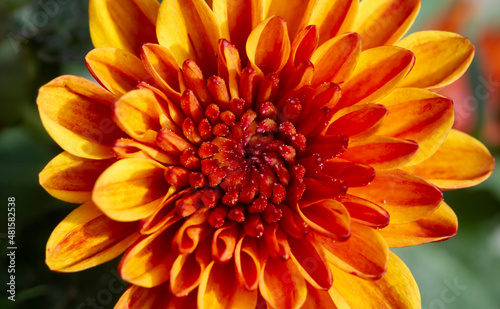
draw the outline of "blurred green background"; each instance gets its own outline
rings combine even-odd
[[[44,263],[45,244],[52,230],[75,206],[55,200],[39,186],[37,175],[48,162],[61,151],[41,126],[35,102],[38,88],[55,77],[65,74],[72,74],[91,78],[85,67],[84,56],[92,48],[88,28],[87,1],[51,0],[1,0],[0,5],[0,194],[3,208],[0,212],[0,279],[2,286],[0,308],[112,308],[127,285],[119,281],[116,271],[116,261],[79,273],[63,274],[50,272]],[[500,308],[500,187],[500,173],[498,169],[486,182],[474,188],[445,193],[445,199],[456,212],[460,223],[458,236],[444,242],[394,250],[410,267],[420,287],[423,309],[459,308]],[[480,68],[488,66],[488,59],[481,59],[479,36],[484,26],[495,27],[495,20],[500,18],[500,5],[493,1],[468,1],[474,9],[467,14],[457,31],[471,39],[476,46],[477,56],[470,69],[467,87],[477,89],[481,81],[491,76]],[[7,197],[16,197],[16,303],[7,300]],[[421,12],[412,30],[424,29],[450,15],[452,0],[423,0]],[[475,95],[472,113],[475,117],[471,133],[481,140],[486,104],[492,104],[490,96]],[[499,162],[500,148],[494,143],[485,141]],[[493,80],[496,88],[500,81]]]

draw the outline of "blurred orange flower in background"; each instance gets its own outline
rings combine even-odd
[[[454,101],[455,117],[454,128],[470,133],[477,129],[480,133],[482,139],[488,144],[494,146],[500,145],[500,64],[498,56],[500,52],[500,30],[495,23],[484,18],[480,8],[476,7],[472,1],[466,0],[457,0],[446,6],[442,12],[438,12],[437,16],[424,27],[463,34],[467,32],[475,37],[477,44],[479,71],[480,76],[474,84],[471,75],[467,73],[453,83],[437,91],[441,94],[449,97]],[[480,108],[479,104],[484,104],[484,108]],[[476,23],[479,26],[473,27]]]
[[[481,58],[480,59],[481,68],[487,77],[485,85],[487,94],[486,98],[486,103],[484,115],[484,123],[482,129],[482,136],[487,143],[496,146],[500,146],[500,60],[498,55],[500,55],[500,31],[498,27],[488,26],[481,30],[479,42],[481,49],[479,54]]]
[[[114,308],[254,308],[259,307],[284,308],[420,308],[419,290],[407,266],[388,248],[422,244],[447,239],[457,232],[457,218],[443,199],[441,191],[472,186],[486,179],[493,170],[494,160],[480,141],[453,129],[453,101],[430,90],[453,83],[467,70],[475,50],[468,40],[451,32],[422,31],[403,38],[419,11],[420,1],[374,0],[300,1],[234,1],[170,0],[89,1],[91,37],[96,48],[85,57],[89,70],[101,86],[76,76],[62,76],[41,87],[37,101],[43,126],[65,151],[53,159],[40,174],[40,183],[52,196],[71,203],[82,203],[54,229],[48,242],[46,262],[51,269],[62,272],[80,271],[108,261],[123,253],[118,269],[123,279],[132,284]]]
[[[452,99],[454,103],[454,128],[463,132],[472,133],[477,123],[478,113],[477,106],[470,106],[475,104],[473,92],[471,85],[471,78],[468,72],[454,82],[436,91],[437,92]],[[462,34],[473,17],[475,9],[471,2],[466,0],[457,0],[449,5],[432,20],[428,22],[425,28],[451,32]]]

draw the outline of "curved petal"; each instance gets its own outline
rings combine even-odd
[[[101,87],[83,78],[72,76],[60,76],[40,88],[37,103],[42,123],[49,134],[63,149],[76,156],[91,159],[102,159],[114,157],[111,147],[115,140],[122,136],[123,132],[116,127],[112,120],[110,107],[117,98]]]
[[[276,259],[287,260],[290,255],[290,247],[287,238],[287,233],[282,229],[278,223],[271,223],[266,225],[264,231],[264,237],[263,237],[266,247],[267,251],[272,258]]]
[[[302,26],[313,25],[317,25],[319,32],[319,42],[320,44],[343,33],[351,31],[358,9],[359,1],[355,0],[320,0],[314,1],[314,5],[307,19],[302,21]]]
[[[213,262],[209,264],[202,276],[198,291],[198,308],[203,309],[205,308],[210,309],[239,308],[246,309],[256,308],[258,291],[248,291],[237,283],[234,271],[235,266],[233,261],[223,264],[216,264]]]
[[[281,17],[273,16],[260,23],[257,27],[253,29],[248,38],[246,44],[246,52],[250,61],[256,68],[260,70],[266,75],[270,73],[278,72],[286,65],[289,55],[291,46],[286,24]]]
[[[153,288],[146,288],[134,285],[131,285],[122,295],[113,309],[130,309],[135,308],[146,309],[169,308],[196,308],[196,304],[197,300],[195,291],[184,297],[175,297],[170,291],[168,283],[166,283]]]
[[[302,308],[306,309],[321,308],[335,309],[340,308],[332,298],[327,291],[321,290],[314,287],[309,283],[307,286],[307,297],[304,303]]]
[[[159,12],[157,29],[156,29],[159,42],[174,54],[180,67],[186,59],[194,60],[198,64],[206,76],[210,76],[217,73],[217,63],[216,58],[218,47],[218,39],[221,38],[221,32],[217,21],[212,11],[205,1],[201,0],[172,0],[162,2]]]
[[[123,256],[118,267],[120,276],[126,281],[136,285],[149,288],[160,285],[170,279],[170,271],[172,266],[178,255],[171,247],[172,240],[179,224],[172,226],[165,226],[159,231],[143,238],[131,247]]]
[[[131,222],[126,223],[113,221],[105,215],[91,202],[87,202],[74,210],[54,229],[47,243],[46,250],[46,263],[51,270],[62,272],[74,272],[90,268],[108,261],[118,256],[137,240],[139,237],[137,230],[137,223]]]
[[[135,88],[139,82],[146,80],[149,77],[140,59],[127,51],[112,47],[104,47],[91,50],[85,58],[89,71],[100,84],[111,92],[117,95],[121,95]]]
[[[303,304],[307,296],[307,282],[303,277],[295,263],[290,259],[286,261],[276,260],[270,257],[264,267],[264,271],[259,286],[261,294],[266,301],[269,307],[274,308],[288,308],[293,309],[300,308]]]
[[[363,0],[360,4],[358,14],[354,25],[353,30],[361,35],[362,39],[362,46],[364,50],[378,46],[387,45],[391,45],[399,40],[406,33],[413,23],[417,15],[421,5],[421,0]]]
[[[416,283],[410,271],[404,263],[393,253],[389,250],[389,259],[387,273],[379,279],[374,281],[362,279],[344,272],[333,266],[332,271],[335,279],[334,283],[334,287],[351,308],[389,308],[408,309],[421,308],[420,294]]]
[[[147,89],[140,89],[131,91],[124,95],[115,103],[113,117],[114,115],[115,122],[121,129],[134,139],[138,141],[153,144],[156,142],[158,131],[161,129],[160,120],[161,107],[153,92]]]
[[[179,192],[176,187],[171,186],[164,201],[162,202],[162,206],[156,209],[156,211],[151,215],[141,220],[141,227],[140,231],[142,235],[149,235],[155,233],[166,225],[171,225],[183,218],[177,213],[177,210],[175,208],[175,204],[177,200],[184,196],[190,189],[185,189]]]
[[[415,157],[408,164],[413,165],[423,161],[435,153],[445,139],[454,122],[453,102],[449,99],[445,97],[426,90],[414,88],[401,88],[393,91],[379,102],[387,107],[389,112],[387,117],[377,134],[412,140],[418,143],[419,150]]]
[[[333,199],[322,201],[303,208],[296,207],[299,214],[312,230],[313,229],[316,233],[321,234],[336,240],[343,241],[349,238],[351,232],[350,227],[350,216],[346,208],[339,202]]]
[[[243,235],[238,242],[234,253],[235,257],[236,273],[240,285],[251,291],[257,289],[261,276],[264,262],[266,258],[262,252],[256,238],[248,235]]]
[[[291,0],[285,2],[281,0],[263,0],[264,12],[265,15],[264,18],[267,18],[271,16],[278,16],[282,18],[286,22],[290,38],[294,38],[299,28],[302,19],[305,12],[307,16],[307,11],[309,11],[309,1],[297,0]]]
[[[182,74],[176,60],[174,55],[165,47],[155,44],[146,44],[142,46],[141,58],[144,64],[145,68],[149,74],[170,99],[177,103],[180,103],[181,89],[180,89],[182,78]]]
[[[408,73],[414,64],[415,58],[411,51],[401,48],[393,46],[381,46],[364,51],[361,54],[355,69],[348,80],[344,84],[342,88],[342,96],[336,109],[362,103],[373,102],[389,93]]]
[[[179,157],[166,153],[156,147],[142,143],[136,141],[132,139],[123,138],[116,141],[113,150],[117,158],[121,159],[130,158],[134,158],[151,159],[157,161],[166,165],[180,165]]]
[[[308,156],[314,156],[318,155],[324,161],[340,156],[346,149],[348,145],[348,137],[341,135],[329,135],[325,136],[319,136],[308,141],[307,147],[305,151],[302,155],[303,157]]]
[[[74,156],[67,152],[63,152],[50,161],[44,169],[39,173],[39,181],[42,187],[51,195],[61,200],[72,203],[83,203],[91,200],[91,193],[95,183],[100,174],[116,160],[111,159],[103,160],[90,160]]]
[[[212,5],[214,14],[219,22],[221,28],[222,36],[234,45],[240,53],[243,61],[242,66],[245,67],[247,61],[246,54],[244,53],[246,41],[250,33],[264,18],[264,8],[261,0],[214,0]]]
[[[377,170],[385,170],[398,168],[406,165],[416,154],[419,149],[419,146],[416,142],[389,137],[376,135],[358,142],[352,142],[344,153],[339,157],[349,161],[368,165]]]
[[[417,220],[433,212],[439,206],[442,201],[442,192],[436,187],[422,178],[412,175],[401,170],[392,170],[388,171],[378,171],[373,181],[366,186],[358,188],[349,188],[349,194],[354,195],[375,203],[381,206],[390,213],[390,223],[405,223]]]
[[[404,224],[390,224],[386,227],[380,230],[379,233],[383,236],[389,247],[400,247],[411,246],[433,242],[442,241],[448,239],[456,234],[458,227],[458,221],[456,216],[452,209],[447,204],[443,202],[437,210],[425,217],[416,221]]]
[[[314,235],[318,240],[326,251],[328,260],[337,267],[346,272],[357,276],[364,279],[376,280],[382,277],[387,270],[387,266],[389,255],[389,248],[383,237],[375,230],[370,227],[354,223],[352,226],[352,233],[350,238],[343,242],[337,242],[329,238],[319,235]]]
[[[315,70],[313,79],[311,83],[314,87],[325,82],[341,83],[345,81],[353,71],[355,67],[361,52],[361,37],[356,33],[348,33],[333,38],[320,45],[314,52],[311,57],[311,61],[314,65]]]
[[[414,166],[406,167],[405,170],[428,180],[437,186],[443,189],[457,189],[476,185],[487,179],[492,172],[494,167],[494,159],[484,145],[479,141],[465,133],[452,129],[444,142],[436,152],[428,159]]]
[[[204,271],[204,267],[197,262],[194,254],[183,254],[178,256],[171,268],[170,281],[170,286],[173,294],[179,297],[183,297],[189,293],[197,287],[200,281],[202,272]]]
[[[237,48],[231,43],[226,40],[219,40],[219,55],[218,62],[219,70],[218,74],[222,79],[226,81],[229,92],[231,99],[239,99],[240,97],[239,93],[240,89],[241,65],[241,60],[240,55]]]
[[[325,134],[328,135],[343,135],[348,136],[352,140],[364,139],[375,133],[383,123],[388,112],[387,108],[382,105],[376,104],[366,104],[362,105],[357,105],[342,109],[335,114]]]
[[[323,168],[321,171],[322,173],[327,175],[332,178],[341,180],[346,187],[359,187],[364,186],[368,184],[372,181],[375,176],[376,172],[371,166],[355,163],[337,158],[324,162]]]
[[[173,294],[179,297],[184,297],[193,291],[199,284],[204,271],[211,261],[210,252],[210,238],[205,238],[197,248],[196,253],[192,254],[180,254],[172,266],[170,273],[170,288]]]
[[[164,180],[164,167],[155,161],[146,159],[122,159],[115,163],[103,172],[96,182],[92,195],[92,199],[97,206],[107,215],[111,218],[118,221],[135,221],[146,217],[152,214],[160,204],[168,191],[169,187],[168,183]]]
[[[347,194],[343,196],[338,200],[346,207],[349,212],[352,221],[355,221],[364,225],[369,226],[375,228],[380,228],[384,227],[388,225],[390,221],[390,215],[385,209],[374,203],[369,201],[352,195]]]
[[[90,33],[93,44],[96,48],[103,47],[113,47],[122,49],[139,56],[141,47],[145,43],[157,43],[155,27],[156,27],[156,20],[160,4],[155,0],[134,0],[125,2],[109,0],[90,0],[89,5],[89,17]]]
[[[333,287],[328,290],[328,293],[337,308],[342,309],[350,309],[355,308],[350,306],[335,288],[336,287]]]
[[[224,263],[230,260],[233,256],[238,239],[238,225],[234,221],[230,221],[223,226],[217,229],[214,234],[212,241],[212,259],[219,263]]]
[[[306,207],[317,202],[321,200],[336,199],[346,193],[347,187],[345,184],[333,178],[323,176],[321,179],[307,178],[309,177],[304,178],[305,191],[300,200],[300,207]]]
[[[400,86],[405,87],[432,88],[436,88],[445,86],[455,81],[467,70],[474,56],[474,47],[469,40],[454,33],[439,31],[424,31],[411,34],[400,41],[397,45],[410,50],[414,53],[416,58],[415,65],[412,70],[405,79],[401,82]]]
[[[191,253],[195,251],[200,241],[203,237],[208,226],[208,216],[209,212],[207,207],[202,207],[189,217],[176,232],[176,233],[172,242],[172,247],[180,253],[183,254],[187,254]]]
[[[327,259],[321,247],[322,245],[311,236],[307,236],[306,238],[299,239],[291,237],[288,237],[288,241],[291,249],[291,258],[309,284],[318,289],[327,290],[332,286],[333,279]]]

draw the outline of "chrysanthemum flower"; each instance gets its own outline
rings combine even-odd
[[[95,48],[86,57],[88,68],[101,87],[80,77],[62,76],[41,87],[38,100],[41,119],[47,131],[64,150],[40,173],[41,186],[58,199],[81,204],[56,227],[47,244],[47,265],[60,273],[78,271],[106,262],[122,254],[118,273],[131,285],[114,308],[419,308],[421,299],[411,272],[388,248],[414,245],[447,239],[456,233],[457,220],[451,208],[443,202],[441,190],[472,186],[486,179],[493,169],[493,159],[485,147],[470,136],[451,129],[453,122],[453,102],[429,90],[451,83],[467,69],[475,51],[468,40],[450,32],[419,32],[401,39],[416,17],[420,0],[244,1],[163,0],[90,1],[90,29]]]

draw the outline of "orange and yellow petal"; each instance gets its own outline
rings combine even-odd
[[[327,258],[330,263],[348,273],[367,280],[376,280],[382,277],[387,272],[389,253],[389,249],[384,239],[377,230],[358,224],[353,224],[351,237],[347,240],[343,242],[337,242],[320,235],[315,236],[321,244],[327,253]],[[334,277],[335,281],[339,279]]]
[[[135,285],[149,288],[157,286],[169,280],[171,268],[179,254],[171,249],[171,247],[164,245],[171,243],[176,231],[174,228],[167,229],[170,226],[166,226],[158,232],[142,238],[136,243],[129,248],[120,261],[119,270],[120,276],[125,280]]]
[[[109,218],[105,215],[91,202],[87,202],[74,210],[54,229],[47,243],[46,250],[46,262],[50,269],[61,272],[72,272],[84,270],[106,262],[116,257],[122,253],[138,239],[139,235],[137,231],[137,223],[131,222],[126,223],[114,221]]]
[[[153,92],[147,89],[132,90],[120,98],[115,104],[113,114],[115,121],[119,127],[131,137],[137,141],[152,144],[154,144],[157,138],[158,132],[162,128],[160,122],[160,115],[162,111],[161,107]]]
[[[262,243],[257,242],[256,239],[248,235],[244,235],[238,242],[235,249],[235,256],[236,274],[239,284],[249,290],[253,290],[257,289],[260,280],[264,262],[265,262],[267,251],[262,247]]]
[[[90,0],[89,5],[89,17],[90,33],[93,44],[96,48],[103,47],[112,47],[119,48],[139,56],[141,47],[145,43],[155,43],[157,42],[155,29],[158,11],[160,6],[159,2],[155,0],[143,0],[121,1],[120,2],[109,0]]]
[[[112,145],[117,138],[123,136],[123,132],[113,123],[111,116],[111,107],[116,97],[101,87],[83,78],[72,76],[61,76],[48,83],[40,88],[37,103],[42,123],[49,134],[62,148],[73,155],[89,159],[104,159],[113,157]]]
[[[417,15],[421,5],[421,0],[364,0],[360,3],[355,25],[354,23],[353,30],[361,35],[362,39],[362,46],[364,50],[379,46],[388,45],[392,45],[404,36],[413,23]]]
[[[108,216],[114,220],[121,221],[135,221],[146,217],[152,214],[165,198],[170,186],[166,181],[164,177],[165,170],[164,166],[152,160],[131,158],[133,159],[122,159],[112,165],[101,174],[96,183],[92,195],[93,202]]]
[[[302,22],[302,26],[309,25],[317,25],[319,33],[319,42],[320,44],[330,39],[347,32],[351,31],[358,11],[359,1],[355,0],[320,0],[318,1],[314,1],[314,5],[310,11],[310,13],[305,15]]]
[[[264,7],[261,0],[246,0],[243,4],[239,1],[231,0],[214,0],[212,3],[212,10],[220,25],[222,36],[236,46],[239,51],[244,50],[247,38],[250,33],[264,18]]]
[[[356,33],[347,33],[347,34],[335,37],[327,41],[318,47],[311,56],[311,61],[315,67],[315,72],[311,85],[318,85],[325,82],[342,83],[348,78],[356,66],[361,50],[361,37]]]
[[[325,132],[326,135],[344,135],[349,137],[350,141],[363,140],[372,135],[378,132],[379,129],[383,124],[389,110],[384,105],[376,104],[367,103],[369,104],[356,105],[339,110],[331,119],[330,124]]]
[[[138,308],[145,309],[168,308],[176,309],[191,308],[195,308],[197,302],[196,291],[191,293],[185,297],[176,297],[171,293],[167,284],[163,284],[153,288],[146,288],[134,285],[131,285],[122,295],[114,307],[116,309],[131,309]]]
[[[86,159],[74,156],[67,152],[63,152],[50,161],[44,169],[39,173],[39,181],[42,187],[51,195],[61,200],[72,203],[84,203],[91,199],[92,190],[97,179],[102,172],[108,167],[116,161],[114,159],[96,160]]]
[[[255,308],[257,304],[258,293],[257,290],[249,291],[239,285],[234,274],[234,261],[223,264],[211,262],[205,270],[202,276],[198,290],[198,308],[203,309],[203,308],[210,309],[239,308],[246,309]]]
[[[397,169],[386,171],[378,171],[376,176],[372,182],[364,187],[360,187],[350,188],[348,193],[373,202],[387,210],[393,223],[405,223],[417,220],[433,212],[441,203],[443,199],[441,191],[435,186],[424,179]]]
[[[201,68],[203,72],[209,76],[217,73],[217,65],[216,60],[218,39],[222,37],[219,25],[213,13],[207,3],[202,0],[187,0],[185,1],[174,0],[162,2],[158,16],[158,24],[156,30],[159,43],[171,51],[180,66],[187,59],[194,60]]]
[[[445,190],[469,187],[479,184],[489,177],[493,170],[495,164],[494,159],[484,145],[474,138],[462,132],[453,129],[438,150],[428,159],[414,166],[404,168],[413,174],[426,179],[440,188]]]
[[[291,258],[298,268],[303,277],[314,287],[318,289],[325,290],[329,289],[332,285],[333,279],[329,265],[321,243],[312,237],[311,236],[300,239],[289,237],[288,240],[291,251]]]
[[[260,292],[270,308],[300,308],[304,303],[307,297],[307,282],[293,261],[289,259],[286,261],[276,260],[273,258],[269,258],[266,263],[260,285],[259,283]]]
[[[423,31],[410,34],[395,45],[412,51],[415,55],[415,66],[405,79],[401,82],[400,86],[405,87],[432,88],[439,88],[450,84],[462,76],[469,66],[474,56],[474,47],[469,40],[457,34],[440,31]]]
[[[410,72],[415,60],[413,53],[409,50],[393,46],[380,46],[362,52],[354,70],[349,79],[342,85],[342,97],[337,108],[346,107],[356,104],[374,102],[386,95]]]
[[[124,50],[112,47],[95,48],[87,54],[85,59],[90,72],[99,83],[111,92],[117,95],[122,95],[137,87],[138,83],[148,78],[147,73],[140,59],[133,54]]]
[[[170,288],[173,294],[178,297],[184,297],[196,289],[201,281],[203,273],[210,263],[210,253],[209,238],[206,238],[204,243],[200,244],[197,249],[195,254],[183,254],[179,255],[173,264],[170,273]]]
[[[399,247],[412,246],[432,242],[443,241],[455,235],[458,228],[458,221],[456,216],[452,209],[447,204],[443,202],[436,211],[427,216],[416,221],[403,224],[390,224],[379,231],[387,243],[391,247]]]
[[[175,58],[171,51],[167,48],[157,44],[145,44],[142,48],[141,58],[148,73],[165,93],[169,97],[178,104],[180,101],[182,81],[182,74]]]
[[[409,163],[409,165],[415,165],[425,160],[435,153],[444,141],[452,127],[454,120],[453,103],[450,99],[426,90],[414,88],[400,88],[393,91],[379,102],[387,107],[388,113],[383,125],[377,133],[383,135],[406,139],[414,141],[418,143],[419,149],[415,157]]]
[[[348,148],[340,157],[351,162],[369,165],[370,166],[377,170],[389,170],[399,168],[404,166],[413,159],[419,150],[419,144],[413,141],[383,136],[374,136],[358,142],[351,142]]]
[[[387,271],[383,277],[374,281],[364,280],[341,270],[332,265],[332,271],[335,279],[333,289],[337,291],[330,293],[337,297],[341,297],[351,308],[385,308],[412,309],[421,307],[420,295],[418,287],[408,267],[393,253],[389,251],[389,257]]]
[[[279,72],[284,67],[288,60],[291,45],[286,24],[282,17],[274,16],[265,20],[255,27],[250,34],[246,43],[246,50],[250,63],[257,69],[262,71],[264,75],[274,72]],[[274,46],[271,48],[268,46]]]

